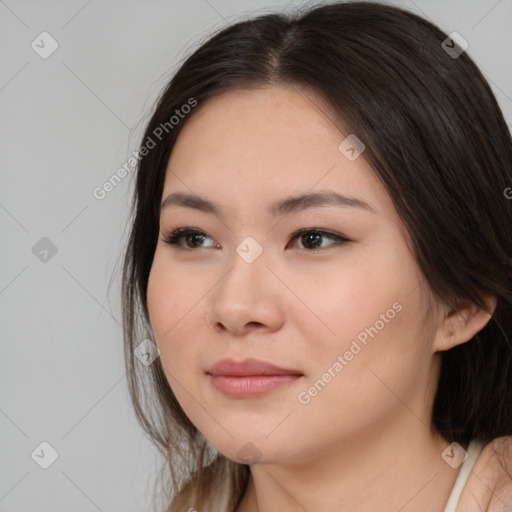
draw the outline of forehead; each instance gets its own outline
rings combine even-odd
[[[285,138],[290,141],[284,149],[291,147],[298,141],[312,140],[317,142],[330,136],[336,140],[343,136],[339,131],[331,113],[319,97],[310,91],[284,87],[268,87],[264,88],[230,90],[210,99],[195,109],[178,138],[181,143],[190,134],[205,144],[222,145],[237,141],[244,147],[244,154],[253,147],[261,149],[256,145],[263,141],[268,149],[276,145],[282,146]],[[273,145],[272,139],[279,137]],[[238,147],[232,147],[234,153]],[[323,144],[329,144],[328,139]]]
[[[358,196],[364,195],[367,201],[378,205],[388,195],[363,156],[351,161],[340,150],[340,144],[351,134],[334,119],[333,114],[319,98],[310,92],[286,87],[228,91],[197,107],[180,132],[168,163],[164,195],[178,189],[204,196],[214,196],[219,199],[244,200],[248,197],[273,198],[277,199],[319,188],[330,188],[340,193]]]

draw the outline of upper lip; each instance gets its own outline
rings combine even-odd
[[[293,369],[288,369],[279,367],[265,361],[251,358],[246,359],[238,362],[230,358],[226,358],[218,361],[208,370],[207,374],[218,376],[240,376],[281,375],[303,375],[300,371]]]

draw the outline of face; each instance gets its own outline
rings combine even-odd
[[[326,454],[345,443],[375,439],[385,425],[398,436],[427,415],[439,364],[432,346],[438,330],[437,318],[428,311],[430,297],[423,278],[407,245],[405,230],[388,194],[364,158],[340,143],[350,134],[335,127],[332,116],[314,95],[282,87],[229,92],[210,100],[188,120],[178,138],[168,164],[162,201],[175,192],[193,196],[189,201],[168,199],[161,213],[160,234],[150,274],[147,297],[151,324],[167,379],[184,412],[215,448],[238,463],[249,460],[299,462]],[[253,377],[213,376],[208,373],[216,362],[226,358],[239,362],[251,357],[293,372],[295,376]],[[308,194],[321,194],[314,200],[284,201]],[[333,201],[334,193],[358,200]]]

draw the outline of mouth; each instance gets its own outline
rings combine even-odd
[[[270,363],[255,359],[248,359],[238,362],[231,359],[224,359],[214,364],[207,373],[214,387],[225,395],[234,398],[248,398],[261,396],[275,390],[291,384],[305,375],[298,370],[279,367]]]

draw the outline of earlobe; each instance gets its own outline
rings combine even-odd
[[[497,301],[496,296],[485,296],[484,300],[487,307],[487,311],[476,304],[465,299],[459,301],[457,309],[450,310],[444,319],[438,331],[435,342],[435,351],[445,351],[462,344],[470,340],[487,325],[492,316],[496,307]]]

